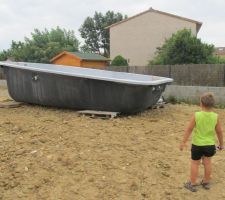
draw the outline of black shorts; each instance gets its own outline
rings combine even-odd
[[[215,155],[216,151],[216,149],[215,145],[199,146],[195,146],[197,145],[192,144],[191,152],[191,156],[192,160],[200,160],[203,156],[208,157],[213,157],[211,156]]]

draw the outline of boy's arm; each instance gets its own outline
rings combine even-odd
[[[183,139],[180,145],[180,150],[182,151],[185,146],[186,146],[186,142],[187,142],[191,134],[193,129],[195,126],[195,115],[193,115],[191,119],[187,128],[183,137]]]
[[[223,146],[223,136],[221,124],[219,118],[218,119],[217,124],[215,128],[215,129],[219,143],[219,148],[221,148],[222,150]]]

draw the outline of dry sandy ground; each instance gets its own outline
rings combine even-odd
[[[94,119],[84,116],[79,116],[75,111],[26,105],[16,108],[0,108],[0,200],[15,200],[19,199],[32,200],[142,200],[194,200],[220,200],[225,199],[225,151],[219,151],[213,160],[213,174],[211,191],[206,191],[199,187],[198,193],[191,193],[183,188],[183,183],[188,179],[189,171],[189,159],[190,155],[189,148],[181,153],[178,148],[179,142],[190,117],[200,107],[182,104],[178,105],[167,105],[162,109],[150,110],[134,116],[122,117],[110,120]],[[220,115],[223,127],[225,127],[225,109],[216,109]],[[7,94],[6,89],[0,89],[0,96],[1,100],[5,99]],[[201,166],[199,181],[202,177],[203,171]]]

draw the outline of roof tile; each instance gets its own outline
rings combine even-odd
[[[78,57],[82,60],[88,60],[103,61],[108,61],[109,59],[105,57],[98,54],[90,53],[74,52],[68,52]]]

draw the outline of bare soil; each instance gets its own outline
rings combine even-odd
[[[182,104],[176,105],[166,104],[165,108],[149,110],[137,115],[116,118],[111,120],[95,119],[79,115],[74,111],[30,105],[23,105],[17,108],[0,108],[0,200],[15,200],[19,199],[32,200],[140,200],[146,199],[151,200],[210,200],[214,199],[219,200],[225,199],[224,187],[225,183],[225,151],[219,151],[213,159],[213,173],[210,191],[206,191],[199,186],[197,193],[192,193],[183,188],[183,184],[189,177],[190,146],[182,152],[178,150],[178,146],[191,115],[198,110],[198,106]],[[220,116],[223,127],[225,127],[225,109],[215,109]],[[7,100],[8,96],[6,88],[1,87],[0,92],[0,101]],[[199,182],[202,178],[203,167],[201,166],[199,177]]]

